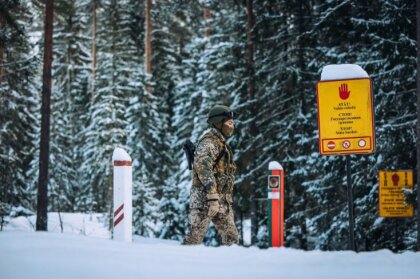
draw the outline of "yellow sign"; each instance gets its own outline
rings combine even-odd
[[[409,205],[405,203],[405,194],[401,191],[405,188],[409,189],[413,189],[413,170],[399,170],[397,171],[379,171],[379,215],[382,217],[413,217],[414,212],[413,205]]]
[[[318,114],[319,142],[319,147],[321,155],[360,154],[374,153],[375,147],[374,118],[373,112],[372,89],[371,80],[368,78],[326,81],[318,81],[317,86]]]

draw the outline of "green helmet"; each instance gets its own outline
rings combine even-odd
[[[233,111],[228,107],[223,105],[215,105],[214,107],[210,109],[207,122],[211,124],[221,123],[228,119],[234,119],[237,117],[237,113]]]

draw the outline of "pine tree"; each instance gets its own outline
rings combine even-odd
[[[191,172],[188,168],[187,160],[183,149],[183,145],[187,139],[195,143],[202,132],[203,123],[206,121],[205,116],[199,113],[202,101],[202,92],[199,87],[200,73],[200,61],[207,42],[203,37],[202,29],[204,22],[202,16],[202,7],[199,5],[189,5],[187,8],[181,0],[176,12],[178,24],[184,27],[180,29],[182,36],[178,43],[179,54],[182,60],[175,65],[176,70],[179,74],[179,80],[175,85],[175,89],[174,113],[171,120],[174,128],[174,133],[175,141],[173,144],[174,155],[176,168],[173,174],[173,180],[176,186],[178,209],[178,224],[182,229],[184,236],[185,231],[188,226],[189,202],[189,193],[191,185]]]
[[[355,17],[352,21],[358,30],[367,30],[371,32],[363,32],[363,40],[367,41],[365,48],[360,51],[361,56],[360,61],[375,61],[364,66],[371,75],[373,80],[377,138],[376,136],[377,150],[374,158],[365,158],[358,167],[359,170],[369,170],[364,172],[365,180],[355,176],[354,180],[360,181],[356,189],[358,195],[355,204],[370,204],[356,208],[360,211],[360,218],[356,221],[361,222],[359,238],[362,246],[365,250],[387,248],[397,251],[415,248],[415,222],[412,218],[399,221],[388,219],[381,221],[376,210],[378,197],[377,190],[379,170],[406,169],[414,169],[416,165],[416,159],[412,149],[415,145],[416,105],[415,107],[416,93],[415,69],[416,53],[415,41],[416,35],[414,23],[416,19],[415,4],[411,1],[389,1],[385,0],[377,6],[366,7],[361,3],[355,7],[365,8],[364,17]],[[373,54],[369,59],[365,56],[369,53]],[[378,234],[385,236],[385,238],[378,237]],[[373,189],[365,186],[371,185]],[[391,26],[396,26],[391,31]]]
[[[31,28],[27,28],[32,25],[31,19],[36,10],[32,10],[29,4],[13,1],[3,1],[0,5],[0,23],[2,31],[0,38],[0,69],[0,158],[1,162],[0,189],[0,214],[2,218],[13,211],[13,215],[28,214],[28,210],[34,210],[33,200],[36,193],[30,186],[31,178],[26,174],[31,167],[30,163],[36,155],[34,151],[37,126],[37,120],[39,113],[39,83],[36,79],[38,59],[36,55],[35,45],[31,44]]]
[[[89,66],[90,62],[90,55],[87,50],[90,40],[84,35],[88,29],[86,25],[88,15],[85,8],[80,1],[56,2],[57,25],[55,35],[55,57],[53,67],[53,75],[56,76],[53,98],[51,134],[51,166],[50,183],[53,211],[74,211],[77,207],[77,196],[80,185],[79,174],[82,158],[80,153],[83,143],[78,137],[85,125],[84,120],[89,110],[84,104],[89,104],[88,80],[90,72]]]
[[[134,0],[129,2],[131,12],[129,16],[130,20],[130,35],[133,41],[133,48],[134,54],[131,59],[132,63],[128,65],[131,68],[132,78],[130,86],[134,88],[129,94],[129,103],[125,114],[128,124],[128,136],[127,143],[133,162],[133,229],[136,234],[144,236],[154,237],[156,233],[156,226],[158,209],[158,202],[156,198],[157,186],[153,183],[156,172],[159,166],[155,159],[159,151],[157,144],[159,141],[159,126],[157,121],[158,117],[156,97],[147,90],[153,90],[152,84],[146,82],[146,76],[144,70],[140,65],[144,65],[144,56],[145,50],[144,45],[145,35],[144,31],[145,25],[144,3]]]
[[[162,2],[153,9],[153,16],[156,20],[154,23],[155,28],[153,40],[153,44],[152,75],[154,83],[153,95],[156,96],[159,118],[159,150],[165,150],[165,152],[158,152],[155,157],[158,162],[159,168],[155,171],[158,175],[154,181],[155,184],[159,186],[156,197],[160,200],[158,210],[160,212],[157,235],[159,237],[181,240],[185,236],[186,224],[185,203],[185,195],[182,195],[182,188],[178,185],[179,181],[177,177],[179,163],[177,161],[182,151],[181,143],[176,134],[179,127],[172,121],[180,118],[178,117],[175,103],[177,90],[176,85],[182,80],[182,72],[179,66],[186,55],[185,51],[183,47],[189,39],[191,30],[191,26],[187,25],[186,21],[191,20],[185,12],[186,4],[181,1],[177,2]]]
[[[129,124],[129,132],[128,144],[133,161],[133,197],[134,223],[133,227],[136,234],[147,236],[154,236],[157,211],[156,187],[153,183],[152,177],[158,167],[155,163],[153,150],[158,139],[155,132],[156,128],[153,119],[157,116],[156,108],[150,107],[153,97],[146,90],[144,74],[140,73],[137,79],[136,92],[132,93],[130,99],[130,103],[126,113]]]
[[[127,135],[125,115],[129,94],[134,89],[131,85],[131,76],[130,69],[126,67],[126,62],[130,60],[135,51],[129,33],[129,21],[125,7],[126,1],[102,1],[97,15],[98,19],[98,67],[96,75],[96,94],[90,111],[90,126],[85,130],[86,144],[84,151],[84,163],[82,167],[85,171],[85,203],[89,203],[92,209],[99,212],[110,211],[112,207],[110,203],[112,186],[111,163],[112,151],[117,147],[125,148]]]
[[[253,245],[268,247],[266,185],[267,164],[274,159],[283,165],[286,175],[286,246],[304,249],[338,250],[348,248],[348,213],[346,193],[345,158],[341,156],[319,156],[318,146],[317,115],[315,84],[323,67],[328,64],[354,63],[363,67],[372,76],[376,123],[376,154],[351,156],[351,177],[354,195],[355,234],[357,250],[390,249],[400,251],[415,248],[416,229],[414,218],[396,220],[378,217],[378,170],[413,169],[417,163],[413,149],[416,140],[416,54],[415,1],[403,0],[354,1],[286,0],[260,1],[152,1],[152,40],[151,73],[145,73],[145,2],[133,0],[56,1],[53,74],[54,80],[52,111],[50,185],[51,210],[111,211],[112,178],[110,160],[115,146],[126,148],[133,159],[134,232],[139,235],[181,240],[187,228],[189,192],[191,179],[182,145],[187,138],[195,142],[207,127],[206,120],[209,109],[216,104],[225,104],[240,112],[240,118],[235,121],[235,135],[228,143],[233,147],[238,168],[234,197],[234,206],[239,232],[243,219],[253,218]],[[42,53],[37,46],[43,27],[43,5],[38,1],[2,1],[0,5],[0,24],[3,31],[0,38],[0,153],[1,165],[0,188],[1,214],[28,214],[27,209],[35,209],[35,178],[38,173],[40,65]],[[215,227],[210,227],[205,239],[207,245],[219,245]],[[96,26],[93,21],[94,10],[97,15]]]
[[[414,97],[414,86],[413,66],[409,63],[400,64],[401,56],[410,60],[414,53],[412,39],[415,33],[406,23],[414,20],[414,16],[402,16],[402,10],[405,15],[409,15],[413,4],[390,1],[372,4],[333,1],[319,8],[319,21],[315,24],[312,32],[317,31],[323,34],[319,39],[319,52],[323,54],[319,62],[325,61],[326,64],[337,63],[359,63],[373,77],[377,135],[377,153],[369,156],[353,156],[351,165],[354,194],[356,225],[356,243],[359,249],[374,249],[392,247],[390,237],[378,240],[377,233],[395,231],[393,222],[383,221],[377,218],[377,170],[398,167],[409,168],[414,165],[414,155],[409,151],[414,131],[414,116],[409,120],[415,107],[402,103],[415,104],[409,99]],[[318,174],[318,178],[306,182],[310,190],[310,196],[321,204],[318,210],[321,214],[311,213],[310,222],[319,239],[316,247],[327,249],[342,249],[347,247],[347,233],[348,216],[345,201],[344,159],[339,157],[321,157],[312,167],[323,171]],[[389,32],[391,24],[401,29],[397,33]],[[408,71],[406,76],[411,78],[400,81],[401,73]],[[398,8],[396,13],[391,13],[391,7]],[[399,40],[403,38],[398,46],[392,42]],[[395,107],[405,108],[397,112]],[[396,94],[396,92],[408,92],[405,94]],[[407,55],[400,56],[400,52]]]

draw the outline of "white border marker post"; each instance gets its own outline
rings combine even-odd
[[[128,242],[132,242],[132,162],[131,158],[123,148],[116,148],[113,153],[113,205],[114,209],[113,214],[113,239]]]

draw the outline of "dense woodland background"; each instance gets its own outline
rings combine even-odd
[[[145,0],[54,0],[54,18],[49,185],[49,211],[70,212],[111,212],[112,175],[111,158],[113,149],[118,146],[126,149],[133,159],[134,229],[136,234],[180,240],[187,230],[190,175],[182,148],[185,139],[196,140],[206,127],[206,114],[213,104],[227,104],[241,113],[231,142],[239,168],[234,195],[238,229],[242,232],[242,220],[252,219],[252,244],[267,248],[266,178],[269,160],[277,160],[283,165],[286,175],[286,246],[304,249],[338,250],[347,248],[348,212],[346,199],[345,160],[343,156],[319,156],[318,148],[316,84],[323,66],[328,64],[355,63],[364,68],[373,80],[376,125],[376,152],[371,155],[351,156],[352,181],[354,190],[355,238],[358,251],[387,248],[397,251],[415,249],[417,232],[415,218],[385,219],[378,217],[378,170],[416,169],[416,2],[412,0],[264,0],[254,1],[234,0],[217,1],[155,0],[151,4],[152,23],[151,74],[145,71]],[[5,217],[35,214],[39,156],[44,16],[45,4],[40,0],[0,0],[0,174],[1,227]],[[207,245],[219,245],[215,230],[211,228],[206,237]]]

